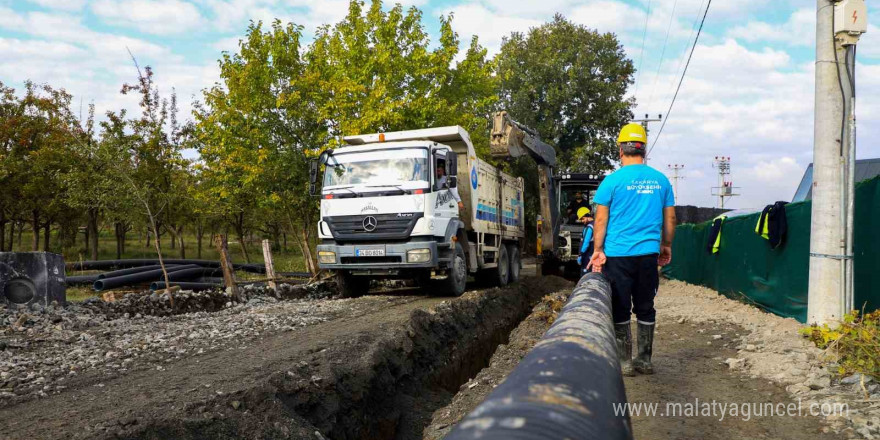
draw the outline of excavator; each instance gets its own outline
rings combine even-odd
[[[490,136],[490,153],[495,158],[516,158],[527,156],[537,163],[539,188],[539,213],[537,221],[537,261],[539,272],[545,275],[552,274],[561,274],[569,278],[579,278],[580,270],[577,259],[581,244],[583,225],[566,215],[565,208],[576,193],[581,193],[589,202],[604,177],[603,175],[583,173],[557,173],[557,161],[555,148],[542,141],[538,133],[534,130],[512,119],[506,111],[501,111],[494,114]]]

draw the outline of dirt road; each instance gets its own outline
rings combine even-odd
[[[741,369],[732,369],[724,362],[741,354],[738,349],[747,337],[751,345],[764,340],[768,357],[774,350],[796,353],[801,342],[791,328],[798,325],[726,298],[706,289],[677,282],[663,281],[657,298],[658,320],[654,350],[655,375],[625,378],[626,395],[630,404],[639,405],[640,414],[633,410],[631,419],[634,437],[639,440],[670,439],[740,440],[745,439],[849,439],[854,432],[835,434],[823,417],[809,414],[809,402],[800,400],[786,391],[786,384],[747,374]],[[437,410],[423,433],[424,440],[438,440],[451,430],[452,426],[482,401],[510,372],[549,327],[541,305],[512,332],[510,341],[496,352],[490,365],[465,384],[446,406]],[[769,328],[786,328],[778,331],[780,341],[771,342],[761,329],[748,330],[735,323],[753,320]],[[787,412],[791,405],[801,410],[795,415],[772,415],[765,409],[768,403],[778,409],[781,403]],[[750,354],[760,356],[761,349],[752,345]],[[652,416],[646,405],[657,405]],[[697,413],[684,413],[688,407],[697,409]],[[715,401],[714,409],[705,410],[706,405]],[[731,405],[738,405],[735,416]],[[780,364],[777,369],[785,369],[787,365]]]
[[[199,354],[193,353],[117,375],[82,373],[66,383],[66,388],[48,396],[7,406],[0,411],[0,437],[12,439],[91,438],[393,438],[408,423],[424,427],[417,414],[428,415],[443,402],[433,403],[420,392],[438,387],[452,391],[484,366],[493,352],[542,295],[567,284],[561,280],[524,279],[521,283],[503,288],[475,290],[455,299],[426,297],[406,290],[345,301],[348,307],[325,315],[326,322],[312,323],[293,330],[265,332],[249,340],[227,340],[225,346]],[[271,308],[275,314],[286,306],[282,303]],[[334,300],[319,300],[330,305]]]

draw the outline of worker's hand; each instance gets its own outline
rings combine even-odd
[[[666,266],[671,262],[672,254],[671,246],[661,246],[660,253],[658,259],[658,266]]]
[[[464,210],[464,206],[463,202],[459,201],[458,204],[459,211],[460,210]]]
[[[593,272],[601,272],[602,268],[606,261],[606,254],[602,251],[595,251],[592,256],[590,260],[590,265],[587,267],[591,267]]]

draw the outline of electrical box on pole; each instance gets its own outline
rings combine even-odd
[[[838,38],[842,40],[845,46],[850,38],[855,40],[848,44],[854,44],[858,40],[859,36],[867,31],[867,8],[864,0],[841,0],[835,4],[833,29]]]

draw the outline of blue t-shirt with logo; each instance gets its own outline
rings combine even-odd
[[[609,216],[604,248],[606,256],[615,257],[638,256],[659,253],[661,240],[663,217],[662,212],[664,207],[674,206],[675,202],[671,186],[666,176],[647,165],[639,164],[625,166],[605,177],[594,196],[594,202],[609,207]]]

